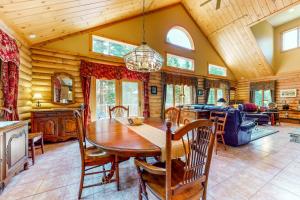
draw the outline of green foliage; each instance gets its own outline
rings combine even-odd
[[[168,54],[167,57],[167,65],[171,67],[175,67],[188,70],[193,70],[194,68],[192,60],[184,58],[185,57],[180,57]]]
[[[135,47],[131,46],[124,44],[114,43],[116,42],[102,40],[98,38],[93,38],[93,52],[95,52],[113,56],[122,57],[132,51],[134,48]]]
[[[226,76],[226,68],[221,67],[213,65],[209,65],[209,74],[221,76]]]

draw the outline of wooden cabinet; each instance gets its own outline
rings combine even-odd
[[[56,110],[52,109],[54,110],[41,110],[33,111],[31,117],[32,115],[32,132],[43,132],[44,136],[44,141],[55,142],[68,140],[68,139],[77,137],[77,129],[76,122],[73,116],[73,110],[69,109],[65,110]]]
[[[208,119],[210,114],[210,111],[206,110],[201,110],[187,109],[183,109],[181,110],[180,119],[180,123],[183,123],[184,120],[187,119],[191,121],[198,119]]]
[[[28,167],[28,160],[27,162],[28,154],[28,127],[27,122],[12,122],[9,121],[5,122],[0,122],[0,174],[1,192],[4,187],[8,182],[10,178],[22,170]]]

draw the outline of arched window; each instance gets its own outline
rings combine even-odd
[[[178,26],[175,26],[170,29],[167,34],[167,42],[175,45],[189,49],[194,50],[194,44],[192,38],[188,32],[182,27]]]

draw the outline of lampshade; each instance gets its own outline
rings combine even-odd
[[[41,99],[42,97],[41,93],[35,93],[33,97],[33,99]]]
[[[145,43],[143,43],[143,44],[136,48],[131,52],[125,55],[124,58],[126,65],[126,67],[130,70],[140,72],[152,72],[159,71],[161,68],[163,64],[164,60],[158,52],[151,48]]]
[[[216,102],[221,103],[226,103],[226,100],[223,98],[221,98]]]

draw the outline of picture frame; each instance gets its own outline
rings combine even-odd
[[[198,89],[197,92],[197,96],[203,96],[204,92],[204,90],[202,89]]]
[[[290,98],[297,97],[297,89],[283,89],[285,90],[280,90],[280,97],[285,98]]]
[[[151,86],[151,94],[153,95],[157,95],[157,86]]]

